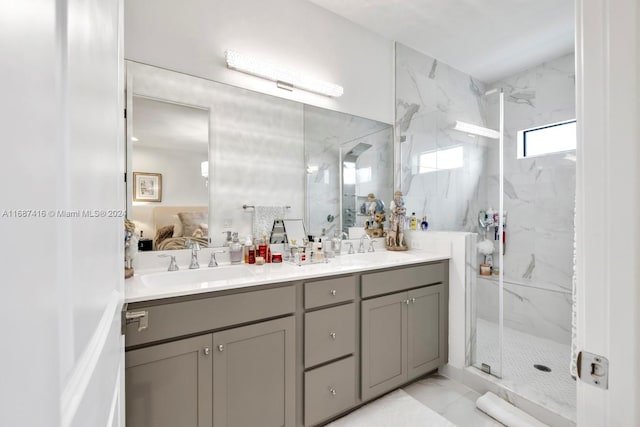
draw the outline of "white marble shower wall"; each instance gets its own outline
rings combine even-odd
[[[427,216],[430,230],[447,231],[476,231],[476,215],[486,197],[486,185],[485,174],[489,141],[481,137],[474,137],[452,129],[455,120],[486,126],[483,94],[486,88],[482,82],[433,58],[398,43],[396,43],[396,140],[400,142],[400,155],[401,163],[400,174],[397,178],[405,197],[405,202],[408,213],[415,212],[418,217]],[[462,161],[449,169],[426,169],[427,163],[420,164],[421,156],[433,158],[434,153],[451,153],[450,149],[462,150]],[[436,167],[452,167],[442,161]]]
[[[396,44],[396,139],[399,143],[401,160],[400,181],[408,211],[428,216],[430,229],[437,230],[478,232],[477,217],[479,209],[498,208],[498,142],[480,137],[473,137],[451,129],[453,122],[458,120],[494,129],[499,129],[498,95],[483,96],[486,90],[503,87],[505,92],[505,208],[508,212],[506,250],[504,264],[507,295],[505,301],[505,321],[512,327],[565,343],[570,340],[571,286],[573,238],[573,215],[575,192],[575,151],[527,159],[516,159],[516,132],[520,130],[575,118],[575,88],[574,55],[568,55],[489,85],[483,83],[428,56],[400,44]],[[458,146],[463,148],[463,167],[421,173],[415,166],[421,154]],[[476,289],[478,316],[491,320],[492,313],[497,313],[497,293],[493,284],[483,282]]]
[[[510,327],[563,343],[570,343],[571,289],[573,269],[573,240],[576,164],[575,151],[518,159],[516,151],[517,131],[575,118],[575,87],[574,54],[569,54],[495,83],[490,87],[503,88],[505,96],[504,203],[507,213],[506,250],[504,258],[504,276],[508,295],[505,301],[505,321],[510,323]],[[496,147],[492,147],[488,157],[488,205],[496,208],[498,203],[498,155]],[[498,127],[498,96],[490,96],[487,101],[489,126]],[[481,293],[493,291],[490,285],[478,289],[478,297],[490,301],[495,298]]]

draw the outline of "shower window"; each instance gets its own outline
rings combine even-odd
[[[424,152],[413,158],[413,174],[420,174],[434,172],[440,170],[454,169],[463,167],[464,163],[464,154],[462,145],[457,147],[442,149],[426,152]]]
[[[534,128],[518,131],[517,136],[518,158],[523,158],[574,150],[576,149],[576,119],[564,122],[556,123]]]

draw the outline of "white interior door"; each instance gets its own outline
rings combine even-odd
[[[640,307],[639,243],[640,193],[639,167],[640,161],[640,134],[638,127],[640,110],[639,71],[640,66],[639,37],[640,9],[637,0],[577,0],[576,5],[577,114],[578,132],[577,168],[577,268],[578,290],[578,349],[607,357],[610,364],[607,390],[578,381],[577,408],[578,426],[640,426]]]
[[[120,309],[123,299],[123,218],[119,213],[124,203],[124,168],[122,106],[122,0],[0,0],[0,81],[3,87],[0,111],[3,153],[0,157],[0,230],[4,243],[1,249],[3,296],[0,300],[0,322],[3,331],[0,358],[4,372],[0,385],[0,426],[122,426],[123,338],[120,332]]]

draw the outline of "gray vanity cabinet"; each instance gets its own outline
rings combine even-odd
[[[125,365],[126,385],[126,425],[130,427],[176,427],[212,427],[212,334],[195,337],[127,352]]]
[[[362,294],[371,297],[361,301],[361,344],[362,348],[361,379],[361,392],[363,400],[369,400],[433,370],[447,362],[447,320],[448,288],[443,284],[447,279],[444,263],[440,263],[366,275],[362,276]],[[410,290],[372,298],[371,296],[405,288]],[[428,286],[414,288],[418,282]]]
[[[213,414],[215,427],[244,427],[248,426],[281,427],[293,426],[295,417],[295,322],[293,316],[213,333]]]
[[[295,422],[295,314],[296,286],[288,285],[252,291],[161,301],[130,304],[127,311],[145,311],[149,323],[144,329],[135,324],[126,324],[126,410],[127,427],[238,427],[253,426],[276,427],[293,427]]]
[[[439,367],[447,362],[447,327],[448,319],[446,287],[440,284],[409,291],[407,297],[409,303],[407,307],[407,358],[408,380],[413,380]]]
[[[361,317],[362,363],[361,367],[362,399],[367,400],[399,386],[407,381],[407,306],[405,302],[407,298],[406,292],[371,299],[361,302]]]

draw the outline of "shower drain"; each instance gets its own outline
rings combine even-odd
[[[544,365],[540,364],[533,364],[534,368],[539,370],[543,372],[551,372],[551,368],[548,367]]]

